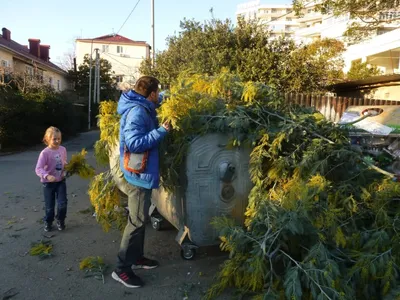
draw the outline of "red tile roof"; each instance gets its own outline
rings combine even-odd
[[[116,34],[108,34],[110,35],[106,35],[98,37],[91,39],[77,39],[77,41],[98,42],[117,43],[125,44],[144,45],[144,46],[148,44],[144,41],[136,41],[132,40],[120,35]]]
[[[68,73],[62,69],[58,66],[51,62],[48,62],[41,59],[35,56],[30,53],[28,47],[20,44],[12,40],[8,40],[4,39],[2,35],[0,33],[0,48],[2,47],[7,49],[28,59],[35,61],[35,62],[46,66],[56,71],[65,75]]]

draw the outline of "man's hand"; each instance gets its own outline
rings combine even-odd
[[[47,175],[46,178],[49,182],[53,182],[57,179],[55,177],[51,175]]]
[[[172,130],[171,129],[171,126],[169,121],[165,121],[162,125],[162,127],[168,131]]]

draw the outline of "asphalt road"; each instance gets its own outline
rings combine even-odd
[[[200,299],[213,281],[220,264],[226,259],[226,254],[220,253],[216,247],[200,250],[195,260],[187,261],[180,258],[180,249],[175,240],[177,230],[170,225],[161,231],[155,231],[149,225],[146,232],[146,255],[160,261],[160,267],[153,270],[141,270],[136,273],[142,277],[147,285],[138,289],[129,289],[114,281],[110,275],[113,269],[120,240],[120,233],[116,231],[104,232],[91,214],[83,212],[91,206],[87,194],[88,181],[75,177],[68,179],[67,188],[69,203],[66,223],[67,229],[63,232],[52,231],[46,234],[40,221],[44,215],[41,185],[34,171],[38,155],[43,146],[36,146],[27,151],[15,154],[0,156],[0,299],[25,300],[102,299]],[[85,273],[79,269],[79,262],[87,256],[101,256],[109,267],[105,273],[105,283],[90,276],[85,278]],[[69,156],[83,148],[88,148],[89,163],[95,165],[92,148],[99,135],[98,130],[80,134],[81,135],[63,144],[67,149]],[[29,256],[30,245],[41,240],[50,240],[54,248],[52,257],[42,260],[35,256]],[[217,299],[235,299],[230,294],[226,293]]]

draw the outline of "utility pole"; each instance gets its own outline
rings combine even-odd
[[[97,52],[96,52],[94,64],[94,79],[93,96],[93,103],[96,103],[97,91]],[[96,49],[98,48],[94,49],[94,51],[98,50]]]
[[[154,67],[155,55],[155,27],[154,23],[155,19],[154,6],[154,0],[151,0],[151,36],[152,44],[151,59],[153,67]]]
[[[90,55],[89,70],[89,86],[88,105],[88,130],[92,129],[91,128],[91,97],[92,89],[91,91],[92,85],[92,63],[93,45],[93,39],[92,39]]]
[[[97,75],[97,102],[95,103],[100,103],[100,56],[99,49],[97,49],[96,55],[96,59]]]
[[[93,99],[93,103],[98,103],[99,101],[98,95],[99,89],[99,50],[97,47],[96,49],[93,49],[96,51],[95,60],[94,80],[94,84],[93,95],[94,95]]]

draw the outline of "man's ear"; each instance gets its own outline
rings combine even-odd
[[[150,100],[152,97],[153,92],[151,92],[147,97],[146,99]]]

